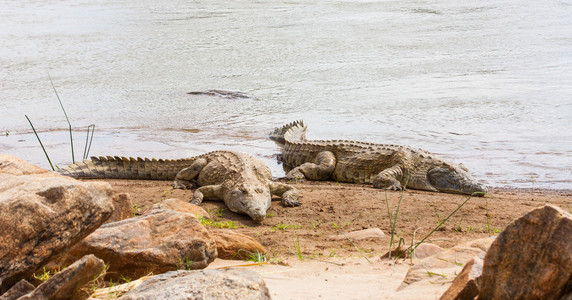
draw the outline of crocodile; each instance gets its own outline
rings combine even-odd
[[[409,146],[388,144],[378,144],[358,141],[336,140],[306,140],[306,134],[307,128],[302,121],[296,121],[275,129],[268,137],[282,146],[281,160],[287,173],[286,177],[292,180],[331,180],[341,182],[372,184],[376,188],[392,190],[401,190],[406,187],[426,191],[465,194],[482,196],[488,191],[472,177],[465,166],[445,161],[422,149],[415,149]]]
[[[266,211],[270,206],[272,195],[282,197],[282,205],[292,207],[302,205],[298,200],[298,190],[287,184],[272,181],[271,171],[267,165],[255,157],[244,153],[232,151],[214,151],[199,156],[183,159],[165,160],[161,159],[114,157],[110,156],[91,157],[91,160],[85,160],[59,170],[60,174],[76,178],[136,179],[145,180],[174,180],[173,184],[174,188],[188,189],[195,188],[191,202],[199,206],[204,198],[211,199],[222,199],[232,212],[246,214],[256,221],[262,221],[266,216]]]

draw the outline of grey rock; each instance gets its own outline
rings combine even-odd
[[[84,183],[32,165],[12,156],[0,155],[0,227],[2,231],[0,235],[0,295],[6,291],[17,282],[29,276],[53,257],[84,238],[95,230],[110,217],[113,211],[111,186],[107,183],[97,182]]]
[[[271,299],[269,291],[263,279],[256,271],[241,269],[222,269],[218,270],[184,271],[173,271],[153,277],[142,284],[135,290],[130,291],[118,299],[125,300],[168,299],[172,300],[185,299]]]

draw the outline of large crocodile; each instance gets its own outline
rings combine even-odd
[[[339,140],[307,140],[305,136],[307,128],[302,121],[296,121],[278,128],[270,133],[270,138],[282,145],[282,160],[289,179],[332,180],[342,182],[373,184],[374,187],[392,190],[401,190],[405,187],[414,189],[439,192],[482,195],[488,191],[474,179],[463,165],[447,162],[426,151],[406,146]]]
[[[289,185],[272,181],[270,168],[261,161],[245,153],[230,151],[214,151],[198,156],[184,159],[168,160],[116,157],[93,157],[89,160],[70,165],[58,171],[63,175],[79,178],[104,178],[158,180],[174,180],[173,187],[178,188],[193,188],[200,185],[194,192],[191,203],[198,205],[202,202],[203,198],[222,199],[232,212],[246,214],[256,221],[262,221],[266,216],[266,211],[270,206],[272,195],[277,195],[282,197],[283,206],[299,206],[298,197],[298,190]]]

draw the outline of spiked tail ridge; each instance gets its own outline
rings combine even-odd
[[[115,157],[109,156],[105,157],[102,156],[98,157],[92,157],[91,160],[85,160],[70,165],[59,170],[59,174],[75,178],[110,179],[129,179],[152,180],[174,180],[177,173],[182,169],[192,164],[192,159],[179,159],[171,160],[140,158],[136,159],[132,157],[129,158],[116,156]]]
[[[284,144],[288,141],[307,141],[305,136],[307,128],[304,124],[302,120],[298,120],[293,122],[292,122],[282,126],[274,129],[269,135],[269,138],[280,144]]]

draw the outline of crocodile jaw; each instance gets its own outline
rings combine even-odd
[[[254,221],[263,221],[266,217],[266,213],[271,204],[271,195],[268,187],[256,185],[249,185],[243,184],[229,191],[225,197],[225,202],[230,210],[236,213],[248,214]]]
[[[448,165],[446,166],[441,166],[430,169],[427,174],[428,180],[435,189],[441,192],[461,194],[481,196],[487,193],[487,189],[479,183],[468,173],[463,166]]]

